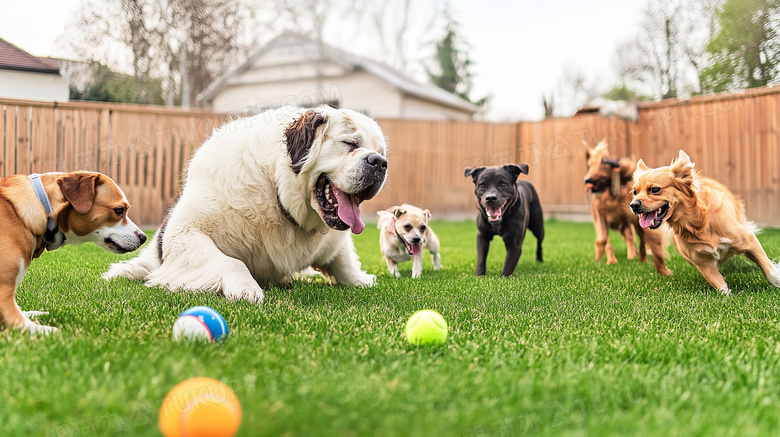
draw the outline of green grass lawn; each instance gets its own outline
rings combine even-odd
[[[410,280],[411,263],[401,264],[402,279],[391,278],[379,253],[377,230],[372,225],[354,239],[365,269],[377,275],[377,286],[367,289],[298,282],[287,288],[267,288],[263,306],[228,302],[216,295],[174,294],[124,279],[110,283],[99,278],[110,263],[122,258],[89,245],[46,253],[33,263],[16,297],[22,309],[50,311],[41,321],[61,329],[60,335],[33,338],[17,331],[0,331],[0,436],[69,436],[158,435],[157,416],[161,400],[174,384],[197,375],[225,380],[239,396],[244,413],[240,436],[440,436],[600,435],[722,436],[776,435],[780,428],[779,293],[767,283],[759,269],[742,256],[731,260],[722,268],[735,294],[727,298],[714,292],[697,271],[671,249],[672,278],[657,275],[652,265],[625,260],[625,246],[613,235],[619,264],[610,266],[593,261],[594,230],[590,223],[546,222],[545,263],[535,263],[535,239],[529,232],[523,254],[514,277],[498,278],[505,252],[500,237],[493,240],[486,277],[475,278],[475,222],[433,222],[442,243],[442,271],[433,271],[426,251],[422,279]],[[228,340],[219,344],[175,344],[169,338],[177,314],[194,305],[209,305],[224,315],[232,332]],[[446,318],[451,331],[445,346],[421,348],[408,346],[402,333],[406,320],[415,310],[436,309]],[[766,230],[759,236],[770,258],[780,258],[780,230]]]

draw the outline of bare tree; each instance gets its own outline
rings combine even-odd
[[[714,31],[714,12],[722,0],[662,0],[649,2],[644,12],[638,34],[633,38],[619,45],[616,51],[616,66],[622,82],[656,98],[672,98],[689,91],[697,91],[701,88],[698,82],[699,73],[706,59],[706,45]]]
[[[598,86],[595,82],[587,78],[581,70],[567,66],[564,71],[556,86],[555,90],[547,94],[543,95],[543,102],[545,117],[556,117],[571,116],[581,107],[599,96]]]
[[[168,82],[168,102],[173,103],[173,94],[177,91],[183,106],[189,106],[189,102],[217,78],[246,48],[247,39],[243,33],[246,20],[244,0],[110,0],[103,2],[87,0],[83,5],[78,19],[70,28],[67,42],[72,52],[82,59],[97,61],[118,70],[130,69],[137,79],[144,80],[154,77],[166,78]],[[129,58],[129,65],[123,62],[123,58]]]

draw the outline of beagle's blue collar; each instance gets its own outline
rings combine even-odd
[[[39,257],[48,244],[55,241],[55,237],[58,231],[57,225],[53,213],[50,201],[46,193],[40,178],[41,174],[32,174],[29,177],[36,195],[43,206],[48,217],[46,231],[40,246],[35,251],[34,257]]]

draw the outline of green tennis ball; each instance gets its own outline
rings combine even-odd
[[[413,314],[408,321],[406,327],[406,335],[409,342],[414,345],[443,344],[447,337],[448,328],[445,319],[438,313],[431,310],[422,310]]]

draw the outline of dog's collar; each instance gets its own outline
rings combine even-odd
[[[412,256],[412,253],[409,248],[411,247],[411,244],[410,244],[405,240],[401,234],[397,232],[396,225],[396,219],[394,215],[393,216],[391,220],[391,225],[389,228],[388,233],[395,236],[401,240],[407,250],[408,254]]]
[[[290,213],[284,206],[281,201],[278,191],[276,194],[276,198],[278,206],[280,209],[284,217],[297,228],[300,228],[300,225],[298,223]]]
[[[46,211],[48,218],[46,229],[39,247],[37,247],[32,258],[36,258],[40,256],[46,248],[48,244],[54,242],[56,235],[59,230],[54,217],[50,201],[41,181],[41,174],[32,174],[29,177],[36,195]]]

